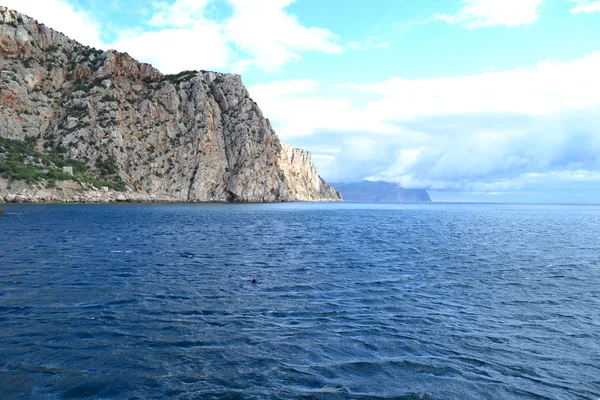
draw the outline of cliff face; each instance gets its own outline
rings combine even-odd
[[[0,137],[20,140],[36,137],[39,150],[56,150],[67,158],[82,160],[92,171],[110,167],[134,190],[165,196],[177,201],[288,201],[339,200],[341,195],[319,177],[308,153],[281,142],[255,102],[250,98],[238,75],[189,71],[176,75],[164,75],[147,64],[140,63],[123,53],[97,50],[82,45],[24,15],[0,6]]]
[[[428,193],[425,189],[405,189],[394,183],[379,181],[375,182],[371,181],[364,181],[353,183],[336,183],[332,185],[341,192],[344,200],[354,202],[432,202]]]

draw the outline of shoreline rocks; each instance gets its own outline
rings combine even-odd
[[[104,187],[100,189],[88,184],[69,181],[56,182],[56,188],[40,187],[44,184],[32,185],[22,181],[10,181],[0,178],[0,204],[7,203],[41,203],[45,204],[84,203],[98,204],[107,203],[226,203],[227,201],[220,200],[206,201],[191,200],[185,201],[178,197],[159,194],[150,194],[143,192],[130,191],[120,192]],[[328,199],[318,199],[313,201],[333,201]],[[233,202],[247,202],[239,200]]]

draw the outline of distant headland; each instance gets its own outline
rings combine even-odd
[[[332,183],[332,186],[341,192],[343,199],[350,202],[431,202],[428,192],[424,189],[406,189],[395,183],[380,181],[370,181],[364,180],[360,182],[350,183]]]

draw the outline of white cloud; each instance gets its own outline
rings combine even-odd
[[[154,30],[138,32],[120,39],[111,45],[117,49],[128,52],[140,60],[151,63],[163,72],[172,73],[187,69],[210,69],[229,70],[236,73],[243,73],[253,66],[268,72],[278,71],[288,62],[301,59],[301,53],[312,51],[333,54],[339,53],[344,49],[336,43],[336,36],[326,29],[304,26],[298,22],[297,18],[285,10],[292,0],[225,0],[232,6],[232,15],[220,22],[206,17],[209,0],[177,0],[173,3],[157,2],[147,22]]]
[[[227,69],[236,57],[223,33],[222,25],[204,17],[209,0],[177,0],[171,4],[164,1],[153,3],[153,10],[149,17],[148,24],[154,27],[154,30],[146,30],[139,28],[132,31],[123,31],[118,39],[109,45],[117,50],[127,52],[138,60],[149,63],[164,73],[176,73],[186,70],[195,70],[199,69],[220,70]]]
[[[398,133],[403,130],[395,126],[378,121],[369,115],[367,111],[354,106],[351,99],[346,97],[325,97],[317,94],[318,83],[310,79],[306,79],[255,85],[248,87],[251,96],[261,107],[267,116],[276,127],[277,133],[284,139],[300,136],[310,135],[319,130],[348,131],[366,131],[382,133]]]
[[[523,124],[517,129],[510,129],[504,126],[486,127],[485,119],[477,126],[463,132],[454,131],[445,135],[429,135],[425,141],[418,143],[420,148],[404,150],[386,169],[375,175],[375,178],[400,182],[406,186],[425,186],[438,189],[496,190],[523,189],[523,178],[526,177],[530,180],[540,180],[542,175],[561,173],[574,179],[579,179],[580,172],[600,169],[600,163],[597,155],[600,150],[600,138],[595,131],[584,130],[574,134],[571,128],[577,126],[575,121],[567,119],[568,123],[554,119],[538,118]],[[568,171],[580,171],[573,175]]]
[[[200,21],[204,20],[204,13],[209,0],[177,0],[171,4],[163,1],[154,3],[155,12],[149,21],[150,25],[161,27],[188,27],[193,25]]]
[[[278,82],[278,81],[265,84],[259,84],[251,86],[251,93],[255,99],[267,99],[278,98],[294,94],[298,94],[312,92],[317,89],[318,83],[312,79],[298,79],[296,80],[284,81]]]
[[[555,112],[562,111],[589,109],[600,107],[600,81],[596,78],[600,65],[600,51],[591,53],[580,59],[568,62],[540,62],[536,67],[511,71],[493,72],[469,76],[413,80],[395,78],[382,82],[368,85],[360,84],[346,84],[344,87],[363,92],[381,95],[380,99],[368,105],[365,110],[382,121],[403,120],[428,116],[476,113],[512,113],[534,115],[549,115]]]
[[[110,45],[120,51],[127,52],[138,60],[149,63],[164,73],[176,73],[186,70],[208,69],[219,70],[227,68],[234,55],[221,33],[219,26],[215,23],[208,21],[204,21],[188,27],[177,29],[172,28],[156,31],[140,32],[123,37]]]
[[[549,177],[555,178],[554,185],[596,182],[600,184],[600,115],[595,109],[573,113],[561,113],[551,116],[536,116],[509,122],[515,115],[508,114],[496,119],[481,115],[477,122],[464,123],[470,116],[453,116],[441,117],[445,122],[440,130],[435,129],[430,116],[420,122],[420,128],[428,133],[407,143],[389,143],[389,147],[396,151],[392,161],[375,173],[370,174],[369,178],[397,182],[406,187],[424,187],[433,189],[479,191],[513,191],[545,186],[552,189],[552,181]],[[372,159],[372,163],[379,164],[379,159]]]
[[[560,176],[574,182],[579,176],[592,177],[600,175],[600,83],[595,77],[600,67],[600,51],[569,62],[541,62],[534,67],[469,76],[414,80],[398,78],[372,84],[347,84],[337,87],[341,96],[322,96],[337,88],[311,80],[284,82],[250,87],[250,91],[282,137],[293,144],[305,147],[327,157],[318,160],[319,171],[325,178],[333,181],[362,179],[367,177],[399,182],[408,187],[424,187],[442,189],[488,191],[499,192],[527,187],[545,176]],[[354,100],[366,94],[368,101],[359,107]],[[323,151],[324,145],[339,149],[337,153]]]
[[[351,41],[346,43],[346,47],[352,50],[368,50],[374,48],[387,48],[390,44],[381,37],[371,36],[362,41]]]
[[[150,2],[140,13],[145,16],[144,24],[118,30],[108,22],[102,27],[92,14],[76,8],[71,0],[4,0],[2,4],[25,13],[62,32],[86,45],[127,52],[141,61],[150,63],[164,73],[175,73],[187,69],[215,69],[237,73],[245,73],[252,67],[268,72],[280,71],[285,64],[302,58],[305,52],[318,52],[328,54],[338,54],[347,49],[387,48],[388,43],[380,37],[370,37],[360,42],[349,42],[343,45],[338,43],[337,35],[327,29],[303,25],[287,8],[294,0],[224,0],[231,8],[231,14],[222,19],[212,16],[211,0],[183,0],[167,1],[163,0]],[[109,36],[118,38],[107,43],[100,40]]]
[[[596,0],[568,0],[569,2],[576,3],[575,7],[569,11],[574,14],[582,13],[586,13],[586,14],[594,12],[600,12],[600,1]]]
[[[57,31],[61,32],[85,45],[96,47],[104,47],[100,35],[101,30],[99,25],[92,15],[82,10],[74,8],[68,1],[58,0],[1,0],[1,5],[18,11],[33,18]]]
[[[231,64],[231,71],[232,73],[241,75],[245,73],[254,65],[254,61],[251,59],[242,59],[236,61]]]
[[[453,24],[459,24],[464,25],[470,29],[494,26],[501,26],[512,27],[534,23],[537,20],[541,5],[544,0],[463,0],[463,8],[455,14],[438,14],[433,17],[433,20],[438,20]]]
[[[331,54],[336,54],[342,52],[342,47],[335,43],[336,36],[328,30],[314,27],[306,27],[300,24],[295,16],[284,10],[293,0],[228,0],[233,8],[233,16],[224,22],[224,29],[226,37],[238,48],[251,57],[252,63],[266,71],[277,71],[288,61],[301,59],[300,52],[314,51]]]

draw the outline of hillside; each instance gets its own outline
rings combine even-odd
[[[281,142],[258,106],[250,97],[239,76],[205,71],[185,71],[176,75],[164,75],[149,65],[138,62],[125,53],[99,50],[82,45],[20,13],[0,7],[0,138],[29,143],[29,149],[18,156],[6,149],[3,154],[11,153],[11,167],[0,167],[0,197],[14,195],[17,187],[29,198],[35,198],[38,190],[50,191],[49,199],[59,201],[74,197],[73,193],[96,191],[111,193],[109,200],[117,197],[113,191],[125,191],[129,197],[167,201],[225,201],[246,202],[339,200],[339,193],[320,178],[308,153]],[[75,167],[77,174],[66,176],[54,170],[64,164]],[[27,156],[42,160],[49,157],[55,160],[54,165],[28,162]],[[53,177],[45,177],[41,170],[49,170]],[[51,180],[62,190],[53,189]],[[30,172],[23,176],[23,167]]]

